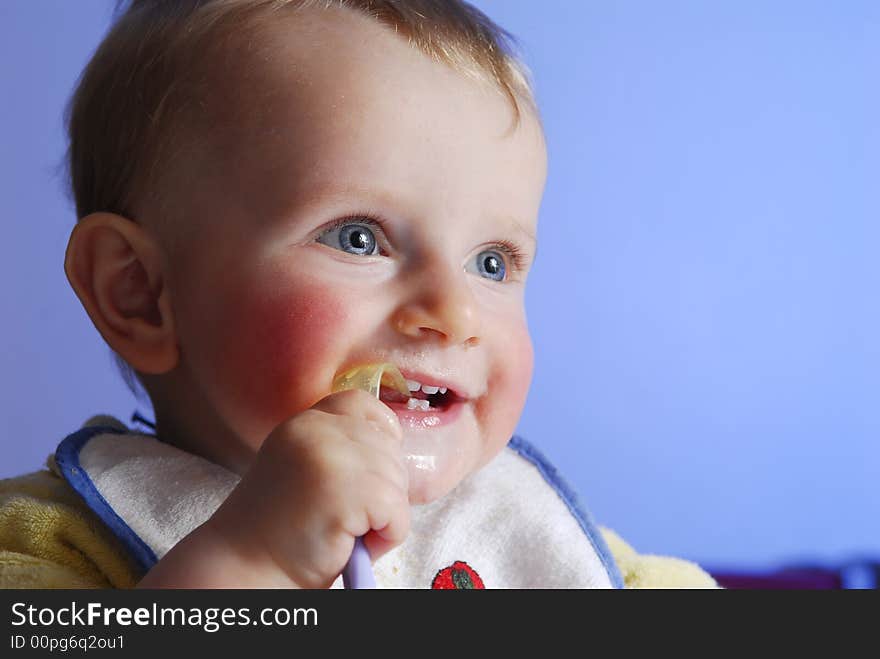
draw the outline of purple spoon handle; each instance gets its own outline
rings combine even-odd
[[[362,537],[356,538],[354,547],[350,558],[342,573],[343,577],[343,584],[345,589],[376,589],[375,580],[372,569],[369,553],[363,542]]]

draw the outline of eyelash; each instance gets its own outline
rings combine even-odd
[[[388,235],[385,221],[371,213],[363,213],[349,215],[334,221],[328,226],[321,230],[319,236],[351,223],[358,223],[378,227],[384,235]],[[511,264],[516,271],[520,272],[525,269],[528,263],[528,256],[520,246],[506,239],[502,239],[488,245],[487,249],[495,249],[505,253],[509,258]],[[383,246],[379,245],[380,252]]]
[[[489,246],[491,248],[495,248],[508,254],[513,266],[516,271],[521,271],[525,269],[528,263],[528,257],[524,251],[516,244],[507,240],[499,240]]]

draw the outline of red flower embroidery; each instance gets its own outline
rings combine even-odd
[[[431,584],[431,589],[485,589],[484,583],[478,573],[465,562],[461,561],[456,561],[450,566],[438,571]]]

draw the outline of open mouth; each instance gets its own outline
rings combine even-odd
[[[382,386],[380,392],[380,400],[392,407],[402,407],[409,410],[424,411],[434,410],[441,411],[448,409],[457,402],[463,402],[465,399],[457,395],[454,391],[441,389],[434,393],[427,393],[421,389],[410,392],[409,398],[394,389]]]

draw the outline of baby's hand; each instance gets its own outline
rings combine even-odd
[[[364,391],[350,390],[333,394],[279,425],[266,439],[249,471],[211,519],[166,555],[160,565],[174,553],[180,554],[187,546],[205,556],[205,543],[209,544],[207,555],[224,554],[217,567],[227,571],[219,586],[238,581],[230,572],[237,573],[245,586],[275,585],[308,588],[328,588],[342,571],[352,551],[355,538],[362,535],[373,560],[404,541],[409,529],[408,477],[402,449],[402,431],[396,415],[388,407]],[[142,582],[143,586],[154,587],[157,575]]]

